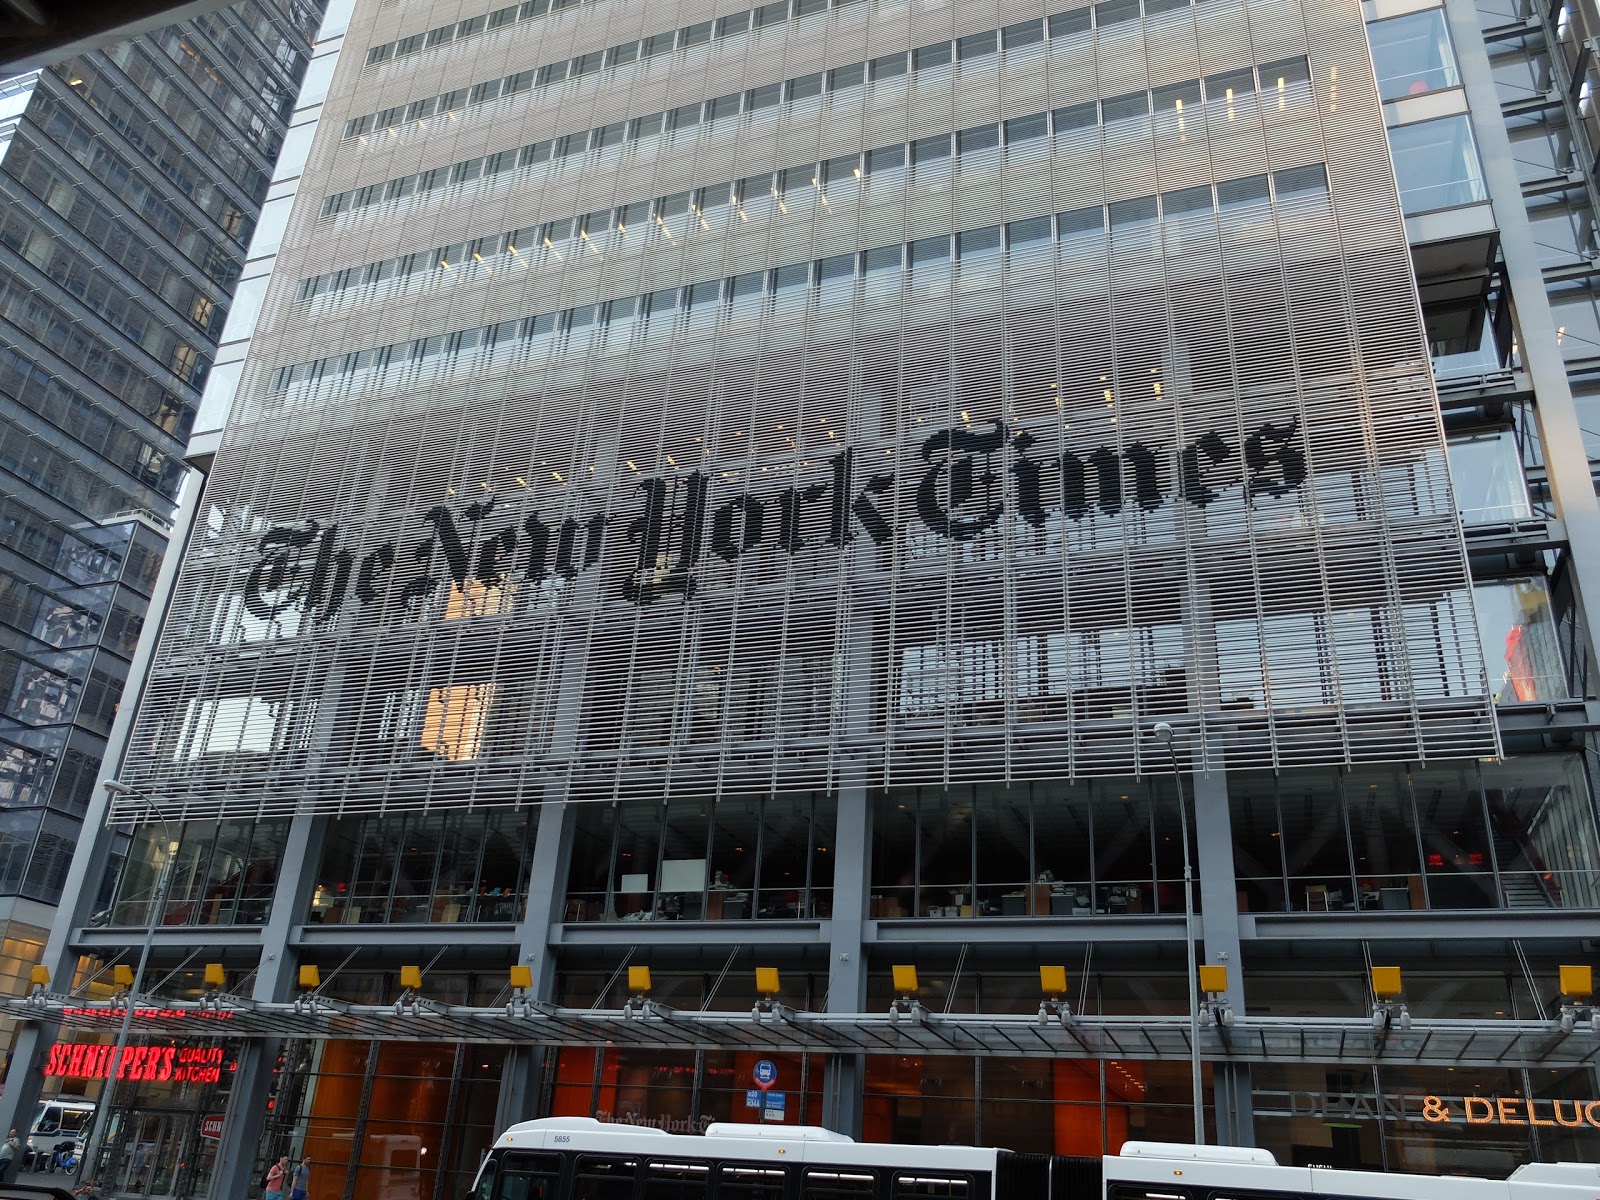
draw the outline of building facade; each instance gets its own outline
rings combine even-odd
[[[911,1004],[892,968],[916,965],[918,1005],[979,1023],[1040,1006],[1040,966],[1065,966],[1078,1017],[1183,1018],[1191,954],[1228,974],[1209,999],[1244,1020],[1388,1019],[1367,968],[1402,964],[1407,1021],[1555,1021],[1558,966],[1591,959],[1600,859],[1590,766],[1592,607],[1600,603],[1600,528],[1583,420],[1594,333],[1588,11],[1349,0],[886,0],[478,5],[373,0],[353,6],[316,133],[216,401],[228,423],[191,453],[209,469],[184,520],[182,568],[166,571],[162,623],[94,813],[135,830],[124,862],[108,836],[80,846],[46,957],[61,995],[103,999],[114,967],[151,947],[142,993],[280,1012],[286,1003],[497,1008],[511,996],[563,1012],[624,1009],[631,967],[650,967],[649,1003],[698,1012],[760,1010],[755,967],[777,968],[787,1007],[846,1016]],[[547,1113],[695,1128],[712,1119],[825,1123],[876,1140],[983,1142],[1077,1154],[1191,1136],[1191,1064],[1159,1053],[828,1052],[664,1047],[643,1022],[602,1042],[345,1036],[288,1017],[268,1035],[150,1037],[135,1040],[172,1069],[118,1085],[105,1177],[149,1193],[237,1195],[281,1152],[311,1155],[315,1196],[460,1194],[498,1125]],[[1270,1147],[1284,1162],[1501,1173],[1528,1159],[1597,1159],[1597,1129],[1562,1117],[1597,1094],[1592,1067],[1536,1054],[1364,1061],[1329,1047],[1249,1060],[1214,1043],[1202,1067],[1208,1137]],[[93,1086],[105,1037],[29,1024],[2,1102]],[[762,1057],[781,1081],[781,1104],[750,1089]]]
[[[20,995],[43,946],[94,786],[169,538],[201,396],[305,66],[321,5],[286,1],[223,10],[5,82],[0,111],[0,474],[0,617],[6,633],[0,664],[0,901],[4,924],[0,988]]]

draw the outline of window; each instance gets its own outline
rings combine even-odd
[[[782,1200],[786,1189],[786,1172],[781,1168],[750,1166],[738,1164],[724,1164],[719,1169],[717,1193],[719,1200]]]
[[[1001,31],[1004,48],[1009,51],[1040,42],[1045,38],[1044,24],[1042,20],[1032,20],[1008,26]]]
[[[1164,219],[1171,220],[1201,214],[1209,215],[1213,209],[1211,187],[1202,185],[1196,187],[1164,193],[1161,200]]]
[[[914,70],[919,71],[950,63],[952,59],[952,43],[945,41],[918,48],[913,53]]]
[[[1264,174],[1250,176],[1235,180],[1219,181],[1216,186],[1217,201],[1220,209],[1227,210],[1263,202],[1269,198],[1267,178]]]
[[[711,40],[714,24],[710,21],[705,21],[687,27],[680,31],[679,44],[680,48],[688,48],[705,44]]]
[[[855,1197],[870,1198],[876,1195],[876,1174],[865,1170],[812,1168],[805,1171],[801,1192],[802,1200],[842,1200]]]
[[[1380,95],[1386,101],[1457,86],[1459,80],[1442,7],[1371,23],[1367,29],[1378,80]]]
[[[1075,105],[1054,110],[1052,117],[1055,133],[1058,138],[1065,134],[1098,128],[1099,122],[1098,105],[1093,100]]]
[[[958,149],[962,156],[977,154],[996,148],[999,142],[999,125],[991,124],[960,131],[957,135]]]
[[[1091,9],[1083,8],[1071,12],[1056,14],[1049,17],[1047,23],[1048,34],[1051,38],[1089,31],[1091,23]]]
[[[1048,133],[1048,120],[1046,114],[1041,113],[1005,121],[1005,139],[1008,149],[1018,148],[1024,143],[1046,137]]]
[[[1101,206],[1092,206],[1060,213],[1057,218],[1059,235],[1062,240],[1088,235],[1103,236],[1105,231],[1105,209]]]
[[[1324,164],[1316,163],[1274,172],[1272,177],[1274,193],[1279,200],[1297,197],[1326,195],[1328,187]]]
[[[1512,520],[1529,517],[1532,512],[1517,439],[1511,429],[1452,436],[1448,443],[1448,460],[1458,509],[1465,524]]]
[[[1149,94],[1144,92],[1136,92],[1108,98],[1102,101],[1103,122],[1108,125],[1115,121],[1124,120],[1147,116],[1149,112]]]
[[[824,76],[820,73],[815,73],[792,80],[788,85],[788,100],[792,102],[820,96],[822,92]]]
[[[699,1200],[708,1195],[710,1168],[707,1164],[694,1163],[652,1162],[647,1165],[645,1186],[647,1195],[653,1200]]]
[[[1051,238],[1051,220],[1048,215],[1009,223],[1006,227],[1008,249],[1014,252],[1029,247],[1049,242]]]
[[[891,1193],[891,1200],[919,1200],[937,1197],[952,1200],[963,1199],[970,1195],[970,1182],[967,1178],[938,1176],[924,1173],[901,1172],[895,1176]]]
[[[869,76],[872,81],[876,82],[904,75],[907,70],[907,55],[903,53],[896,53],[873,59],[869,64]]]
[[[925,170],[944,163],[951,155],[951,144],[950,135],[940,135],[932,137],[918,139],[911,144],[911,157],[914,170]]]
[[[775,106],[781,102],[782,96],[782,83],[770,83],[750,90],[747,94],[746,111],[751,112]]]
[[[585,1156],[578,1159],[574,1175],[574,1195],[585,1200],[631,1200],[637,1168],[636,1161],[598,1156]]]
[[[902,170],[905,164],[905,150],[903,146],[895,146],[869,150],[865,156],[865,174],[869,177],[881,175],[885,172]]]
[[[1140,12],[1139,0],[1108,0],[1094,6],[1095,26],[1103,27],[1139,18]]]
[[[865,77],[865,64],[857,63],[831,70],[828,74],[828,91],[835,92],[844,89],[863,85]]]
[[[997,35],[993,30],[966,36],[956,41],[956,58],[961,61],[967,61],[996,53],[997,49]]]
[[[1408,215],[1478,202],[1486,199],[1481,170],[1466,114],[1458,114],[1450,117],[1391,128],[1389,138],[1399,186],[1402,210]]]

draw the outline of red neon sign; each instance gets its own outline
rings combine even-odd
[[[232,1010],[186,1009],[163,1007],[134,1007],[134,1017],[144,1020],[234,1020],[236,1015]],[[123,1008],[69,1007],[62,1008],[63,1017],[104,1017],[121,1018],[127,1011]]]
[[[141,1081],[214,1083],[219,1081],[225,1063],[225,1050],[221,1047],[128,1046],[125,1050],[116,1070],[118,1080]],[[86,1079],[107,1079],[111,1077],[114,1047],[108,1044],[56,1043],[51,1048],[43,1070],[44,1076]]]

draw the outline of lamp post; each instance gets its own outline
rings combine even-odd
[[[1165,744],[1173,768],[1179,806],[1183,860],[1186,957],[1187,961],[1193,1110],[1195,1145],[1205,1145],[1205,1133],[1200,1049],[1198,1044],[1199,1022],[1199,1002],[1196,973],[1197,948],[1194,925],[1193,888],[1189,830],[1185,790],[1174,747],[1175,729],[1168,722],[1158,722],[1153,729],[1154,735]]]
[[[158,877],[153,905],[149,917],[134,980],[123,997],[124,1011],[105,1084],[99,1099],[99,1114],[92,1124],[87,1147],[79,1160],[77,1176],[79,1182],[104,1150],[119,1071],[131,1033],[131,1025],[136,1005],[136,990],[143,984],[157,926],[164,911],[170,889],[176,850],[169,826],[151,797],[131,786],[114,779],[103,781],[103,788],[112,797],[127,796],[141,801],[161,825],[168,852]]]

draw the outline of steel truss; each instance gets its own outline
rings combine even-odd
[[[138,1006],[131,1027],[133,1035],[148,1037],[292,1038],[453,1041],[495,1044],[853,1054],[908,1054],[1186,1061],[1191,1056],[1188,1014],[1153,1016],[1079,1016],[1045,1005],[1038,1014],[933,1013],[912,1002],[887,1013],[825,1013],[796,1011],[780,1005],[744,1012],[681,1011],[638,996],[622,1009],[569,1009],[518,999],[498,1008],[447,1005],[418,997],[387,1005],[346,1004],[316,995],[285,1003],[257,1003],[238,997],[219,995]],[[1199,1032],[1201,1054],[1207,1060],[1243,1063],[1300,1062],[1517,1068],[1583,1066],[1600,1057],[1600,1036],[1586,1020],[1570,1032],[1554,1021],[1417,1019],[1404,1028],[1379,1018],[1240,1017],[1225,1025],[1211,1019]],[[57,993],[0,999],[0,1012],[19,1021],[52,1024],[83,1033],[115,1033],[124,1015],[116,1003],[86,1003]]]

